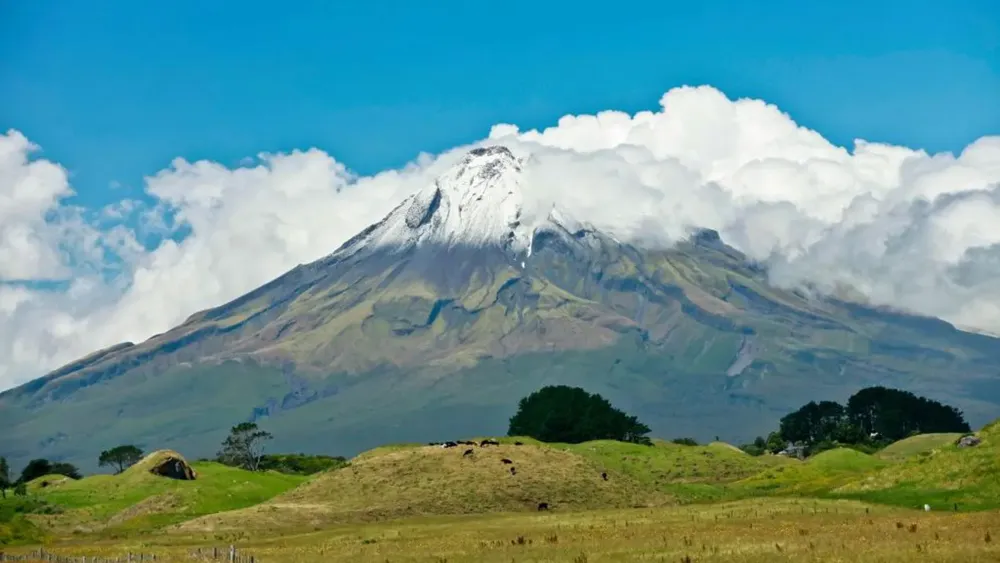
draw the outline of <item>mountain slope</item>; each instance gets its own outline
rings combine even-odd
[[[65,457],[89,466],[100,450],[126,440],[154,448],[172,447],[193,456],[213,453],[232,423],[256,419],[277,435],[275,448],[350,454],[384,442],[440,440],[454,434],[502,434],[519,398],[545,384],[567,383],[598,392],[648,423],[656,434],[745,439],[769,429],[781,414],[817,397],[842,400],[862,386],[876,383],[901,387],[961,406],[974,423],[995,417],[1000,396],[1000,340],[958,331],[945,322],[772,288],[762,270],[707,230],[667,250],[627,244],[553,208],[539,213],[525,201],[520,162],[504,147],[477,148],[449,172],[323,259],[297,268],[228,304],[195,314],[178,327],[139,344],[126,343],[92,355],[0,396],[0,451],[19,462],[36,456]]]

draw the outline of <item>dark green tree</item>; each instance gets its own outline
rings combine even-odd
[[[114,468],[116,474],[120,474],[126,469],[141,460],[143,456],[143,451],[135,445],[121,445],[108,450],[102,451],[99,457],[99,467],[110,466]]]
[[[52,463],[46,459],[39,458],[31,460],[22,470],[21,474],[17,482],[20,483],[25,483],[42,476],[52,474]]]
[[[9,465],[5,457],[0,456],[0,496],[6,500],[6,490],[12,485]]]
[[[51,473],[61,475],[77,480],[83,477],[76,466],[70,463],[64,462],[54,462],[51,466]]]
[[[520,400],[517,411],[510,421],[508,436],[529,436],[545,442],[579,443],[591,440],[605,439],[646,444],[652,444],[647,435],[651,430],[635,417],[613,407],[610,402],[597,394],[591,394],[580,388],[561,385],[545,387]]]
[[[81,475],[79,471],[73,464],[65,462],[52,462],[46,459],[39,458],[29,461],[21,473],[17,483],[27,483],[39,477],[54,474],[62,475],[74,479],[80,479]]]
[[[23,482],[18,482],[14,487],[14,492],[15,496],[22,496],[22,497],[27,495],[27,485]]]
[[[783,440],[797,443],[812,444],[825,441],[834,441],[841,432],[847,419],[844,407],[836,402],[828,401],[810,402],[798,410],[783,417],[780,422],[780,435]]]
[[[218,460],[222,463],[256,472],[259,469],[264,449],[264,443],[274,437],[269,432],[259,429],[256,423],[248,422],[243,422],[231,428],[230,434],[223,442],[221,451],[217,455]]]
[[[849,398],[846,410],[848,418],[862,436],[868,437],[876,436],[881,441],[897,441],[915,433],[959,433],[971,431],[961,412],[956,408],[901,390],[878,386],[863,389]]]

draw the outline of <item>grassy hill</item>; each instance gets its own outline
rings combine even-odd
[[[722,443],[714,443],[704,446],[688,446],[657,440],[652,447],[613,441],[597,441],[574,445],[550,445],[583,456],[602,468],[625,475],[651,490],[668,495],[679,503],[715,501],[733,497],[735,493],[725,486],[771,467],[795,463],[788,458],[775,456],[753,457],[730,445]]]
[[[120,475],[96,475],[75,480],[52,476],[41,477],[29,483],[28,487],[34,497],[62,510],[56,514],[35,514],[31,518],[44,528],[60,533],[80,533],[97,532],[110,535],[122,535],[148,531],[202,515],[237,509],[261,503],[306,481],[305,477],[269,472],[253,473],[211,462],[196,462],[191,464],[197,473],[197,479],[190,481],[177,480],[150,474],[149,469],[163,456],[177,453],[161,451],[152,454]]]
[[[396,520],[407,517],[532,512],[543,502],[556,512],[709,504],[766,497],[843,499],[910,507],[931,504],[936,510],[951,509],[956,502],[962,512],[1000,507],[1000,422],[980,430],[981,445],[970,448],[957,448],[951,435],[918,436],[898,442],[872,456],[846,447],[825,451],[805,461],[770,455],[754,457],[724,443],[690,446],[656,440],[652,447],[604,440],[577,444],[545,444],[526,438],[503,438],[500,446],[447,448],[410,444],[388,445],[363,453],[346,463],[310,477],[268,471],[252,473],[210,462],[195,462],[196,480],[180,481],[154,475],[148,470],[171,451],[156,452],[120,475],[99,475],[74,480],[53,474],[28,483],[29,497],[0,502],[0,541],[37,541],[47,534],[121,537],[163,530],[176,534],[233,534],[242,538],[253,532],[321,528],[331,525]]]
[[[258,528],[310,527],[337,522],[377,521],[410,516],[535,511],[539,503],[545,502],[554,510],[576,510],[615,507],[650,506],[674,502],[672,497],[650,488],[642,481],[565,448],[529,443],[517,446],[506,440],[502,445],[489,447],[392,446],[363,454],[352,460],[347,467],[322,474],[310,481],[261,505],[231,513],[208,516],[182,525],[180,529],[207,531]],[[473,455],[463,455],[468,448],[473,450]]]
[[[157,452],[120,475],[99,475],[76,481],[53,474],[28,483],[29,496],[0,501],[0,546],[47,542],[56,553],[118,557],[126,550],[159,553],[162,560],[186,560],[188,546],[237,544],[269,561],[331,560],[378,561],[402,559],[507,561],[531,557],[543,560],[626,560],[670,553],[674,560],[803,560],[905,561],[915,556],[927,561],[970,561],[1000,553],[993,539],[1000,522],[1000,492],[1000,421],[979,431],[980,446],[957,449],[952,436],[934,435],[911,437],[872,455],[845,448],[827,450],[805,461],[776,456],[752,457],[725,443],[687,446],[656,440],[651,447],[603,440],[578,444],[544,444],[525,438],[503,438],[499,447],[455,447],[397,444],[376,448],[312,477],[263,472],[252,473],[208,462],[194,462],[195,481],[178,481],[154,475],[148,470],[170,452]],[[549,512],[537,512],[539,502],[549,503]],[[929,514],[916,509],[926,503],[934,508]]]
[[[734,484],[734,489],[747,496],[767,494],[804,496],[823,494],[867,474],[885,467],[888,463],[877,458],[858,451],[846,448],[837,448],[820,453],[802,462],[795,461],[789,464],[772,468],[742,480]]]
[[[936,444],[936,448],[922,450],[904,459],[837,488],[834,493],[875,502],[913,506],[929,504],[939,509],[953,509],[956,504],[963,510],[1000,508],[1000,420],[984,427],[977,435],[983,440],[979,446],[960,449],[949,436],[947,441],[940,435],[933,435],[924,442]]]
[[[930,434],[922,434],[910,437],[891,444],[877,453],[877,458],[895,461],[903,461],[916,456],[923,455],[946,446],[954,444],[962,435],[958,433],[932,433]]]

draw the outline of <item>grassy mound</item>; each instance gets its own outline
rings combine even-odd
[[[780,456],[750,456],[738,449],[720,442],[702,446],[688,446],[657,440],[652,447],[613,441],[597,441],[574,445],[553,445],[583,456],[603,468],[626,475],[649,489],[672,495],[680,502],[698,502],[724,499],[733,496],[725,485],[759,473],[769,468],[785,466],[796,462]]]
[[[64,509],[62,514],[31,517],[46,529],[79,533],[98,532],[115,535],[147,531],[203,515],[246,507],[263,502],[304,482],[307,478],[273,472],[253,473],[211,462],[192,463],[198,479],[191,481],[178,480],[155,475],[149,470],[165,457],[178,454],[166,451],[152,454],[120,475],[95,475],[77,481],[71,480],[60,482],[58,486],[34,489],[37,498]]]
[[[952,510],[957,503],[960,509],[984,509],[1000,507],[1000,424],[993,423],[976,434],[983,440],[979,446],[959,449],[953,442],[915,454],[904,460],[838,488],[836,493],[881,503],[915,506],[930,504],[933,508]]]
[[[894,443],[879,451],[876,456],[882,459],[893,461],[902,461],[952,444],[963,435],[958,433],[936,433],[932,434],[923,434],[904,439]]]
[[[733,488],[745,494],[774,494],[815,495],[827,493],[866,474],[888,466],[888,462],[858,451],[846,448],[836,448],[816,455],[803,462],[793,461],[789,464],[772,468],[733,484]]]
[[[152,474],[159,476],[165,476],[171,471],[163,469],[171,465],[175,466],[179,477],[183,474],[183,479],[192,480],[197,477],[197,473],[182,455],[172,450],[163,449],[153,452],[147,455],[141,460],[124,471],[121,475],[122,479],[129,480],[141,480]]]
[[[34,493],[50,487],[57,487],[67,482],[73,481],[73,479],[60,474],[49,474],[34,479],[26,483],[26,486],[29,492]]]
[[[603,466],[585,456],[563,448],[549,447],[527,442],[518,447],[506,440],[501,446],[472,447],[472,456],[463,455],[469,446],[446,448],[431,446],[383,448],[357,456],[347,467],[323,474],[311,481],[260,506],[228,514],[212,516],[185,523],[179,529],[206,530],[315,526],[333,522],[372,521],[409,516],[528,511],[536,511],[538,504],[544,502],[557,511],[612,507],[646,506],[671,502],[671,497],[653,491],[618,468]]]

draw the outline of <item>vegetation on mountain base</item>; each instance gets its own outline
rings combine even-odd
[[[637,416],[631,416],[612,406],[610,402],[599,395],[589,393],[581,388],[559,385],[544,387],[519,401],[517,412],[511,417],[507,436],[529,436],[544,442],[579,443],[594,440],[615,440],[634,443],[651,444],[650,439],[646,436],[650,431],[649,427],[638,421]]]
[[[808,454],[812,455],[837,447],[846,446],[870,453],[909,436],[933,433],[967,433],[971,429],[958,409],[905,391],[877,386],[863,389],[852,395],[845,406],[832,401],[811,402],[781,418],[778,431],[770,434],[767,438],[760,437],[740,448],[754,456],[766,452],[779,453],[789,444],[804,447]]]

